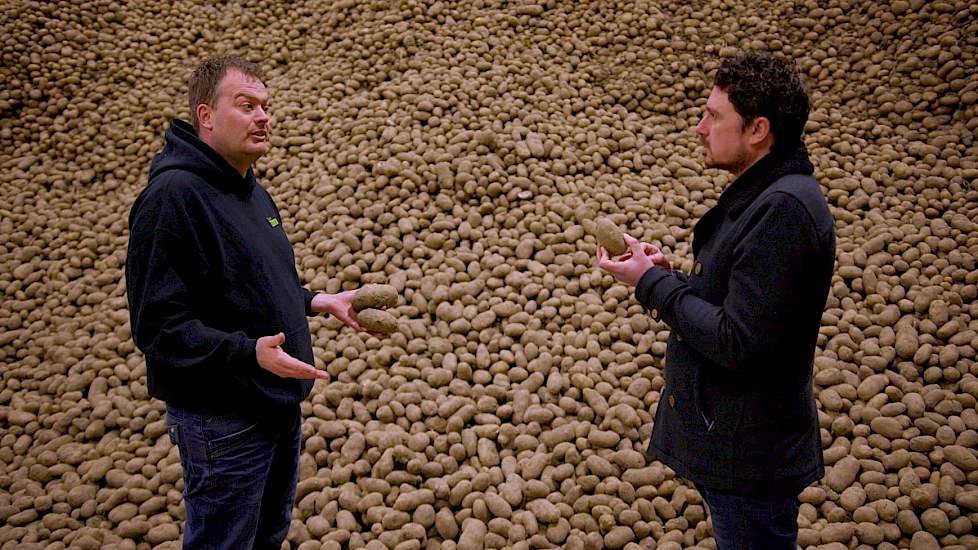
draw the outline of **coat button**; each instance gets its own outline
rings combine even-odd
[[[676,337],[677,341],[682,342],[684,340],[682,336],[681,335],[677,335]]]
[[[659,313],[657,309],[653,308],[652,310],[651,308],[650,314],[653,319],[658,319]]]
[[[702,265],[700,262],[696,262],[694,266],[694,274],[698,275],[701,274],[702,270]]]
[[[674,408],[675,406],[675,399],[674,395],[670,394],[668,397],[668,402],[670,406]]]

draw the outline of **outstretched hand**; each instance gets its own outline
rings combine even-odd
[[[329,374],[295,358],[286,353],[281,347],[285,340],[284,334],[280,332],[276,335],[261,337],[256,342],[256,358],[259,366],[283,378],[312,379],[326,378]]]
[[[328,313],[341,321],[345,324],[358,331],[365,332],[373,336],[384,337],[384,334],[371,331],[367,329],[358,323],[356,315],[356,311],[353,306],[353,300],[356,290],[350,290],[333,294],[318,293],[313,299],[312,306],[313,311]]]
[[[631,286],[635,286],[647,270],[656,266],[671,269],[670,263],[659,248],[649,243],[641,242],[626,233],[624,239],[629,248],[626,253],[616,258],[612,258],[604,247],[598,247],[597,255],[598,267],[607,272],[620,281]]]
[[[352,304],[355,290],[351,290],[332,294],[320,294],[315,297],[321,299],[323,304],[323,311],[332,315],[347,325],[357,330],[361,331],[366,330],[356,321],[356,314]]]

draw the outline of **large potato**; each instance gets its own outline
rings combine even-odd
[[[357,290],[353,299],[353,308],[358,311],[370,308],[376,308],[382,309],[395,306],[397,299],[397,291],[393,286],[385,284],[367,284]]]
[[[384,310],[368,308],[357,312],[357,319],[358,323],[369,330],[389,334],[398,330],[398,322],[391,314]]]
[[[594,225],[594,234],[600,245],[606,249],[612,256],[618,256],[623,254],[629,250],[624,240],[622,231],[614,222],[607,218],[599,218]]]

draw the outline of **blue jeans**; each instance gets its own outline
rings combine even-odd
[[[289,530],[298,474],[298,460],[300,447],[301,421],[298,405],[285,412],[256,411],[250,415],[226,415],[218,416],[199,414],[167,405],[167,422],[169,437],[179,448],[184,480],[184,504],[186,515],[183,542],[183,549],[270,549],[279,550]]]
[[[799,503],[797,496],[751,496],[699,489],[707,504],[712,521],[715,541],[719,550],[795,550],[798,531],[797,522]]]

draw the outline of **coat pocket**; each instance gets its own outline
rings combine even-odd
[[[727,438],[736,432],[742,420],[744,407],[744,396],[730,388],[721,387],[705,377],[701,370],[697,369],[694,385],[696,413],[708,434]]]

